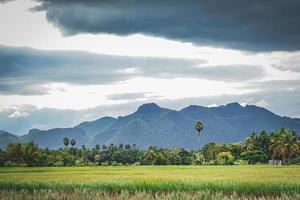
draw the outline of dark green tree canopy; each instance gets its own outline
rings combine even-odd
[[[68,146],[70,142],[68,138],[64,138],[63,141],[64,145],[67,147]]]
[[[195,128],[197,131],[200,136],[201,131],[204,129],[204,124],[200,121],[198,121],[195,126]]]
[[[73,147],[74,146],[76,145],[76,141],[73,139],[71,139],[70,143]]]

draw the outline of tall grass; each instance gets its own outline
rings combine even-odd
[[[130,182],[126,181],[95,183],[67,183],[59,182],[55,183],[33,182],[23,182],[19,183],[15,182],[8,182],[0,181],[0,189],[9,190],[14,190],[19,191],[25,189],[29,191],[38,190],[47,190],[70,191],[89,189],[111,192],[119,192],[123,191],[134,192],[180,192],[178,191],[187,192],[191,192],[204,191],[232,193],[251,194],[268,194],[277,195],[283,193],[300,193],[300,185],[292,184],[288,185],[272,184],[265,184],[243,183],[224,182],[218,183],[188,183],[177,181],[168,181],[152,183],[150,182]]]
[[[171,192],[167,193],[151,192],[132,192],[124,191],[117,193],[110,193],[106,191],[98,191],[86,189],[77,189],[73,191],[42,190],[35,190],[31,191],[23,189],[19,191],[9,190],[0,190],[0,200],[41,200],[39,199],[47,200],[101,200],[163,200],[248,200],[252,199],[261,200],[287,200],[300,199],[300,194],[281,194],[280,196],[264,195],[249,195],[233,193],[230,194],[221,192],[202,191],[194,192]]]
[[[18,194],[16,191],[38,195],[38,191],[52,191],[56,194],[60,193],[65,194],[79,195],[80,192],[89,191],[94,194],[111,194],[118,195],[133,194],[146,195],[144,199],[150,198],[154,194],[161,194],[160,199],[168,199],[172,195],[184,194],[192,198],[191,195],[213,194],[216,198],[220,195],[233,197],[235,193],[240,196],[258,196],[262,198],[271,197],[295,196],[299,197],[300,193],[300,166],[277,167],[271,166],[130,166],[122,167],[65,167],[25,168],[0,168],[0,191],[6,194],[10,192]]]

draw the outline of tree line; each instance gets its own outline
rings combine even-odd
[[[270,159],[282,160],[284,164],[300,164],[300,143],[295,132],[282,128],[274,132],[269,133],[262,131],[258,133],[254,132],[241,143],[223,144],[209,143],[205,145],[200,149],[194,150],[187,150],[183,148],[159,148],[151,145],[148,149],[138,149],[135,145],[125,144],[113,145],[98,144],[92,148],[88,148],[84,145],[80,148],[76,147],[76,142],[74,139],[64,138],[62,142],[63,147],[57,150],[51,150],[47,148],[41,148],[32,142],[26,143],[10,143],[5,150],[0,150],[0,167],[31,166],[96,166],[100,165],[104,166],[111,165],[115,166],[120,165],[222,165],[267,163]]]

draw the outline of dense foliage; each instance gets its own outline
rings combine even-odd
[[[271,159],[282,160],[284,164],[295,164],[300,162],[300,144],[295,132],[288,130],[282,128],[275,132],[269,133],[262,131],[259,133],[252,133],[243,143],[223,144],[208,143],[201,150],[186,150],[182,148],[175,148],[169,149],[159,148],[152,146],[145,150],[139,149],[134,145],[125,144],[115,145],[97,145],[93,148],[86,148],[84,145],[80,148],[75,147],[76,143],[74,139],[65,138],[62,142],[63,148],[56,150],[45,149],[39,148],[35,143],[15,143],[9,144],[5,150],[0,150],[0,166],[10,167],[17,166],[75,166],[98,165],[182,165],[187,165],[218,164],[222,165],[241,164],[250,164],[265,163]]]

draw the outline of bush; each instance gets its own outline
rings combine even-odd
[[[136,166],[140,166],[142,164],[139,162],[134,162],[133,165]]]
[[[76,160],[75,162],[75,166],[80,167],[81,167],[85,166],[84,162],[80,160]]]
[[[57,161],[59,162],[55,162],[54,165],[54,166],[59,167],[60,167],[64,166],[62,161]]]
[[[89,161],[88,166],[97,166],[97,164],[92,162],[90,162]]]
[[[243,160],[239,159],[238,161],[237,159],[234,163],[234,165],[248,165],[249,164],[247,160]]]
[[[298,156],[292,159],[291,160],[291,164],[295,164],[300,165],[300,156]]]
[[[247,161],[251,164],[265,163],[268,159],[267,155],[262,151],[258,150],[252,150],[254,151],[250,151],[244,152],[242,153],[241,156],[242,159]]]
[[[102,162],[101,165],[102,166],[109,166],[109,162],[105,161],[106,162]]]
[[[203,154],[199,153],[196,153],[194,158],[192,162],[193,165],[203,165],[205,162],[205,156],[204,158]]]
[[[7,161],[2,165],[5,167],[17,167],[18,166],[17,163],[9,161]]]
[[[122,166],[122,164],[115,161],[114,161],[110,164],[113,166]]]
[[[234,158],[230,152],[222,152],[217,155],[217,160],[218,164],[223,165],[232,165],[234,162]]]

